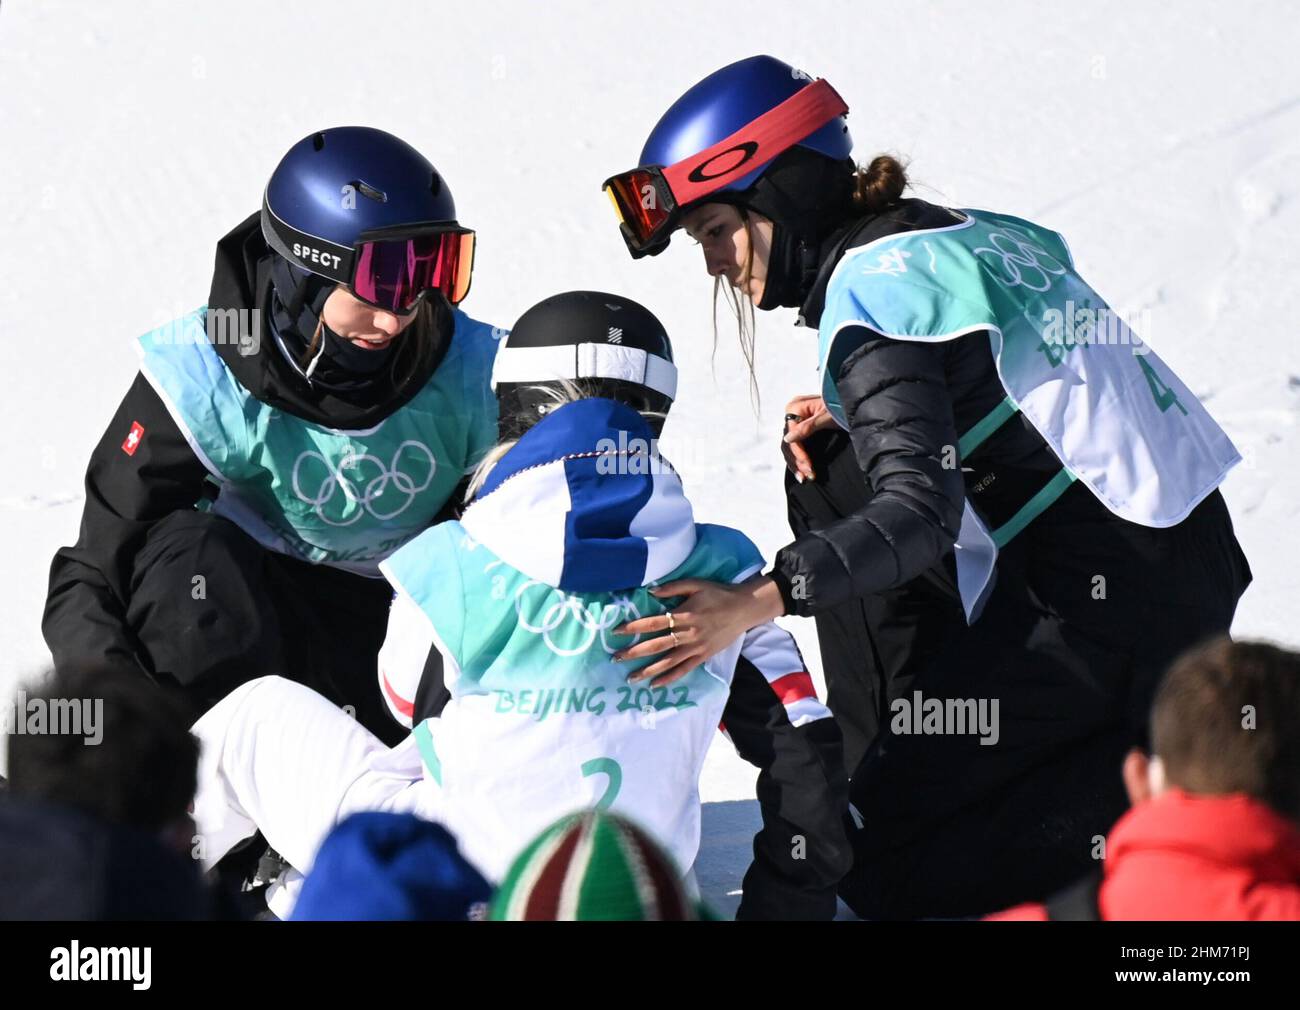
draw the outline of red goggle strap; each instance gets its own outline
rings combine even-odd
[[[662,174],[678,206],[688,204],[712,193],[790,148],[836,117],[849,112],[845,102],[825,79],[819,79],[805,87],[780,104],[711,147],[663,169]]]

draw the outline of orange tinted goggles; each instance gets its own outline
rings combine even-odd
[[[607,179],[603,185],[619,216],[620,230],[634,259],[661,252],[681,220],[682,208],[722,189],[799,143],[831,120],[848,112],[848,107],[827,81],[817,80],[713,146],[669,166],[642,166]]]

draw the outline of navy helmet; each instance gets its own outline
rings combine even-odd
[[[800,159],[849,169],[853,142],[846,123],[848,107],[832,86],[766,54],[741,60],[710,74],[674,102],[656,124],[642,150],[638,167],[608,178],[603,186],[619,216],[620,230],[634,258],[661,253],[690,207],[706,201],[748,204],[770,168]]]
[[[810,75],[772,56],[760,55],[740,60],[710,74],[677,99],[655,125],[641,152],[640,165],[671,165],[712,146],[793,96],[815,80]],[[839,115],[796,144],[838,161],[850,157],[853,145],[845,117]],[[771,164],[771,160],[756,165],[750,172],[728,183],[719,192],[740,192],[750,187]]]
[[[431,162],[406,142],[377,128],[350,126],[318,131],[296,143],[281,159],[266,185],[261,214],[262,231],[269,246],[293,265],[318,276],[353,286],[359,297],[387,308],[389,302],[403,307],[437,279],[453,304],[466,292],[472,262],[473,233],[457,224],[455,203],[446,182]],[[419,242],[395,241],[417,234]],[[364,283],[355,283],[359,271],[365,271]]]

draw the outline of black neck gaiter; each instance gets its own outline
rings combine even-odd
[[[797,307],[802,304],[816,277],[823,240],[853,216],[852,200],[854,165],[853,159],[833,160],[800,146],[783,152],[743,196],[743,206],[766,217],[773,222],[772,245],[764,291],[757,307],[765,311],[780,306]]]
[[[773,232],[767,274],[762,297],[755,307],[767,311],[781,306],[792,307],[800,305],[816,271],[815,254],[818,246],[800,239],[780,223],[773,220]]]

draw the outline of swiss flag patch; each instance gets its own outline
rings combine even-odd
[[[133,422],[129,432],[121,447],[124,452],[130,456],[134,454],[143,437],[145,429],[139,422]]]

